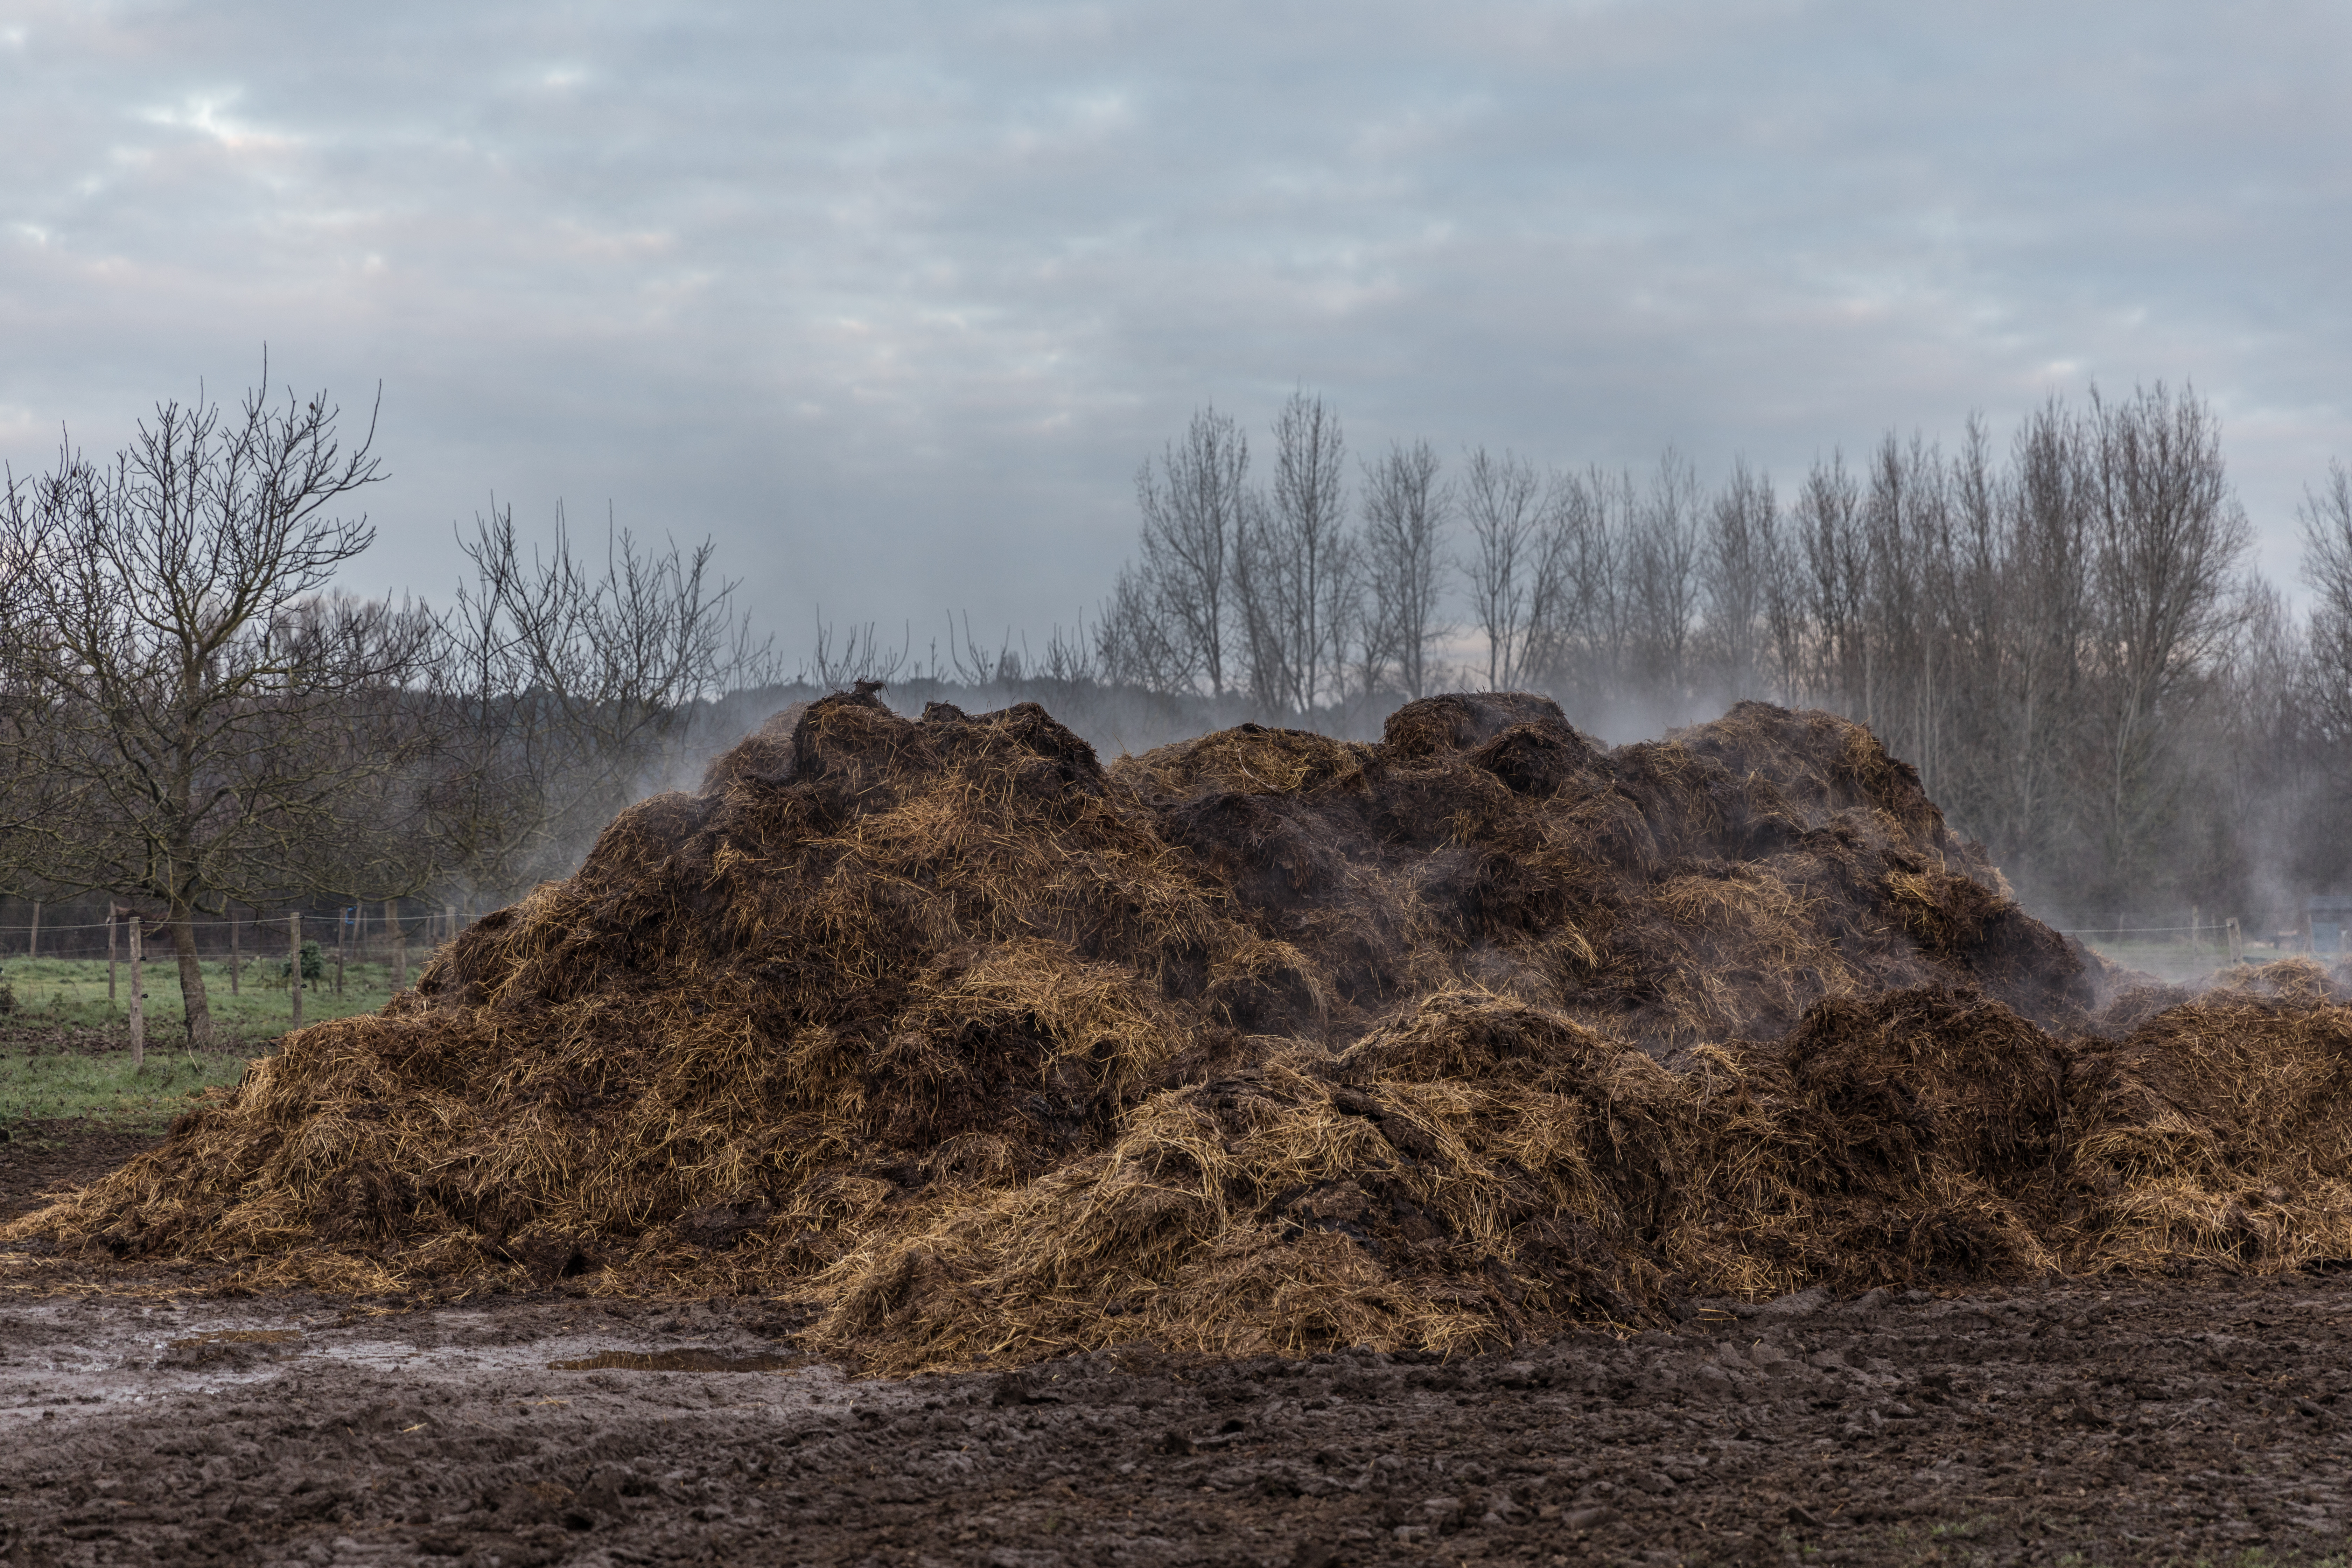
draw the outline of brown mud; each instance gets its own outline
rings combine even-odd
[[[45,1194],[93,1183],[163,1141],[159,1132],[116,1130],[72,1119],[30,1121],[0,1125],[0,1223],[46,1205]]]
[[[2336,1278],[2080,1283],[1929,1298],[1923,1292],[1688,1303],[1686,1320],[1633,1337],[1576,1332],[1458,1360],[1359,1351],[1220,1361],[1117,1349],[997,1373],[857,1380],[823,1364],[771,1372],[559,1371],[548,1363],[624,1354],[683,1361],[777,1355],[796,1320],[754,1300],[659,1303],[520,1298],[381,1314],[315,1296],[244,1300],[23,1300],[0,1307],[0,1563],[521,1564],[983,1564],[994,1568],[1181,1564],[1310,1568],[1391,1563],[2284,1564],[2342,1561],[2352,1519],[2352,1289]]]

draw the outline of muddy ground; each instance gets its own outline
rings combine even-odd
[[[0,1123],[0,1220],[9,1219],[40,1206],[39,1194],[70,1184],[86,1184],[119,1167],[134,1154],[155,1145],[159,1139],[153,1131],[124,1131],[77,1120]]]
[[[1226,1363],[1134,1352],[1073,1358],[1022,1371],[883,1383],[796,1361],[789,1313],[762,1301],[611,1303],[554,1296],[425,1308],[324,1300],[0,1294],[0,1562],[14,1563],[865,1563],[1322,1565],[1396,1562],[1653,1563],[2296,1563],[2342,1552],[2352,1517],[2352,1280],[2059,1282],[2007,1291],[1704,1306],[1671,1332],[1580,1335],[1451,1363],[1366,1352]]]

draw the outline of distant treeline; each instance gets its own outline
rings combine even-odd
[[[1091,624],[1055,632],[1041,654],[914,660],[914,674],[1014,690],[1048,689],[1098,742],[1122,729],[1145,741],[1239,717],[1366,736],[1397,702],[1454,686],[1531,689],[1554,695],[1580,727],[1621,741],[1713,716],[1741,697],[1830,709],[1863,721],[1912,763],[1959,830],[1984,842],[2030,902],[2068,922],[2102,926],[2190,914],[2284,921],[2306,893],[2347,885],[2347,796],[2352,785],[2352,478],[2340,464],[2302,506],[2310,613],[2298,618],[2250,565],[2251,528],[2227,479],[2216,421],[2201,399],[2158,385],[2123,398],[2047,403],[2002,442],[1973,420],[1952,447],[1891,434],[1856,460],[1832,452],[1784,495],[1769,476],[1738,461],[1712,489],[1672,450],[1649,473],[1541,468],[1517,454],[1475,448],[1449,460],[1423,442],[1400,443],[1351,464],[1336,416],[1317,398],[1295,395],[1274,419],[1264,482],[1239,422],[1208,408],[1139,474],[1139,546]],[[827,677],[900,673],[868,632],[817,652]]]
[[[709,547],[650,549],[616,531],[600,553],[520,541],[505,510],[475,521],[467,580],[445,607],[339,592],[334,574],[374,538],[354,501],[379,476],[369,431],[347,442],[325,397],[158,408],[126,448],[100,461],[67,447],[45,473],[8,476],[0,521],[0,895],[57,902],[97,894],[139,910],[179,959],[193,1028],[204,1026],[197,923],[226,913],[411,900],[410,910],[489,909],[571,869],[614,811],[650,790],[692,784],[711,753],[789,702],[875,679],[901,709],[1038,700],[1108,752],[1134,751],[1244,719],[1369,738],[1400,702],[1463,686],[1548,691],[1582,728],[1619,741],[1715,715],[1738,697],[1830,708],[1868,722],[2040,910],[2083,926],[2232,915],[2257,925],[2346,880],[2352,743],[2352,479],[2339,464],[2303,507],[2310,613],[2297,617],[2257,574],[2209,408],[2159,385],[2119,401],[2051,402],[2000,443],[1973,421],[1952,447],[1890,436],[1861,459],[1825,457],[1788,494],[1742,463],[1711,488],[1673,451],[1646,474],[1542,468],[1516,453],[1398,443],[1360,460],[1320,400],[1295,395],[1276,415],[1262,474],[1238,421],[1206,408],[1138,474],[1139,547],[1095,614],[1031,647],[955,633],[945,648],[824,628],[793,673],[749,633]]]

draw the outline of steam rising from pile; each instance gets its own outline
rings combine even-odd
[[[1601,752],[1534,696],[1438,697],[1401,709],[1376,746],[1246,725],[1103,766],[1034,704],[973,717],[935,703],[919,722],[846,694],[786,712],[716,764],[699,794],[656,796],[615,819],[581,870],[468,931],[384,1014],[314,1026],[119,1173],[3,1234],[142,1257],[230,1263],[248,1284],[456,1292],[559,1279],[590,1292],[763,1290],[815,1303],[817,1342],[902,1372],[1134,1340],[1234,1352],[1360,1343],[1461,1348],[1573,1319],[1641,1321],[1682,1295],[2215,1263],[2265,1270],[2352,1256],[2352,1129],[2342,1106],[2352,1021],[2315,968],[2279,965],[2197,1000],[2135,992],[2095,1016],[2102,975],[2034,920],[1864,729],[1752,703],[1668,740]]]

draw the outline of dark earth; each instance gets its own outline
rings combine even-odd
[[[552,1294],[410,1309],[396,1301],[168,1295],[172,1279],[111,1276],[68,1295],[23,1258],[0,1259],[0,1562],[14,1563],[864,1563],[1321,1565],[1382,1563],[2299,1563],[2342,1559],[2352,1517],[2352,1283],[2337,1278],[2060,1280],[1970,1293],[1700,1303],[1671,1331],[1583,1334],[1464,1359],[1354,1352],[1236,1363],[1121,1351],[960,1376],[880,1382],[793,1356],[790,1311],[761,1300],[609,1302]],[[35,1186],[122,1157],[69,1139],[38,1157],[0,1143],[0,1214],[21,1212]]]
[[[37,1194],[62,1185],[86,1184],[119,1167],[134,1154],[158,1144],[155,1133],[111,1130],[78,1121],[34,1121],[0,1124],[0,1221],[10,1219],[41,1205]]]

